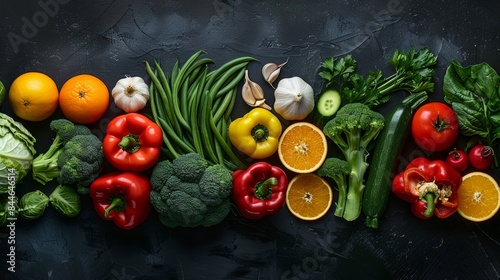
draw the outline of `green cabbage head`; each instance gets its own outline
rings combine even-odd
[[[34,145],[36,141],[30,132],[20,123],[14,120],[6,114],[0,113],[0,194],[8,192],[9,182],[8,177],[12,175],[12,170],[15,170],[16,185],[21,179],[25,177],[31,167],[33,157],[36,152],[34,148]]]

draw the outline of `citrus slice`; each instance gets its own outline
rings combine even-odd
[[[286,203],[288,208],[293,215],[304,220],[317,220],[326,214],[332,204],[333,196],[332,190],[327,181],[314,173],[309,173],[305,174],[297,174],[289,183],[286,195]]]
[[[278,155],[283,165],[290,171],[298,173],[310,173],[316,171],[322,164],[326,158],[327,154],[327,141],[325,136],[321,129],[310,123],[306,122],[297,122],[287,127],[280,138],[278,146]]]
[[[463,176],[463,181],[458,190],[458,196],[459,206],[457,212],[466,219],[477,222],[484,221],[494,216],[500,208],[500,189],[498,184],[492,176],[482,172],[472,172]]]

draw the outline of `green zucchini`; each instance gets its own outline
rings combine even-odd
[[[320,94],[316,106],[316,110],[314,118],[314,122],[317,127],[322,128],[328,121],[332,119],[335,114],[338,110],[341,104],[341,98],[340,93],[336,90],[332,89],[328,89]]]
[[[379,135],[373,151],[365,187],[362,206],[366,217],[365,226],[373,228],[378,228],[379,220],[384,213],[390,192],[396,164],[398,155],[400,154],[410,130],[412,117],[415,110],[426,100],[428,96],[426,92],[422,92],[409,95],[403,100],[401,104],[392,109],[385,118],[385,125]]]

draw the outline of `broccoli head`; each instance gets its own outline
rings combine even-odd
[[[350,165],[344,160],[337,158],[332,157],[326,159],[318,170],[317,173],[319,176],[333,179],[335,181],[339,193],[337,201],[336,208],[334,214],[335,216],[342,217],[344,211],[347,193],[347,187],[348,177],[351,171]]]
[[[175,174],[174,171],[172,162],[167,160],[163,160],[158,162],[152,172],[150,179],[151,188],[155,191],[160,191],[166,183],[166,182],[169,178]]]
[[[384,126],[384,117],[379,113],[372,110],[366,105],[359,103],[349,103],[340,108],[335,117],[326,123],[323,129],[324,133],[339,147],[348,160],[350,151],[359,150],[368,151],[370,142],[377,137]]]
[[[230,196],[232,188],[232,178],[231,174],[224,165],[217,164],[210,166],[206,169],[199,182],[202,199],[207,205],[214,206],[221,204],[225,199],[221,199]]]
[[[165,225],[169,227],[186,227],[211,226],[219,223],[226,217],[230,210],[230,196],[232,185],[232,177],[230,172],[224,165],[211,165],[202,157],[198,154],[194,153],[188,153],[180,156],[172,161],[166,160],[161,161],[153,168],[150,180],[152,186],[152,190],[150,194],[150,200],[153,207],[160,216],[160,221]]]
[[[364,188],[363,181],[364,175],[368,167],[367,157],[372,146],[372,142],[378,135],[384,126],[384,117],[379,113],[374,111],[364,104],[358,103],[350,103],[345,105],[337,111],[336,116],[325,124],[323,131],[340,149],[350,167],[350,174],[348,184],[348,191],[345,208],[343,214],[344,219],[351,221],[357,218],[361,212],[361,201]]]
[[[181,180],[189,182],[198,182],[203,174],[205,169],[208,167],[208,163],[200,154],[192,152],[194,153],[187,153],[182,156],[177,158],[172,161],[173,167],[175,173]]]
[[[81,135],[90,135],[91,133],[90,129],[83,125],[76,124],[66,119],[58,119],[51,121],[50,126],[51,130],[56,133],[54,139],[49,148],[46,152],[37,156],[32,163],[32,168],[33,178],[40,183],[44,184],[59,176],[60,172],[59,168],[57,164],[57,160],[63,148],[74,136]]]
[[[63,185],[72,185],[77,187],[77,191],[82,194],[88,193],[88,188],[90,185],[99,175],[104,158],[102,147],[102,144],[98,137],[92,134],[86,135],[77,135],[70,139],[63,148],[57,160],[57,167],[60,172],[57,178],[58,182]]]

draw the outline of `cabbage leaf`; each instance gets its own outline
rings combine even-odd
[[[7,193],[9,189],[9,182],[8,177],[11,176],[14,170],[14,176],[16,180],[16,184],[20,182],[26,175],[31,167],[33,157],[36,152],[34,146],[36,140],[32,135],[21,123],[16,121],[6,114],[0,113],[0,193]]]

